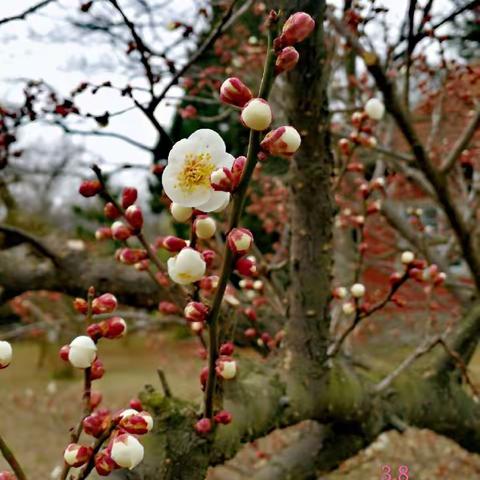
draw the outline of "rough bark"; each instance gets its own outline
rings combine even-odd
[[[121,302],[129,305],[150,308],[155,306],[161,298],[165,298],[165,292],[160,291],[158,286],[143,272],[138,272],[134,268],[125,266],[117,262],[112,258],[95,256],[86,251],[80,252],[66,249],[62,250],[55,249],[57,266],[48,258],[37,254],[25,245],[21,245],[0,252],[0,301],[4,302],[26,291],[43,290],[59,291],[74,296],[84,296],[89,287],[94,285],[98,292],[113,292]]]

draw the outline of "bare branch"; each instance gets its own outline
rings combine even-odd
[[[28,15],[33,13],[48,5],[57,0],[44,0],[39,3],[29,8],[20,14],[0,19],[0,25],[10,22],[20,20],[24,20]]]

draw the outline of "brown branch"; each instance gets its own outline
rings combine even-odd
[[[0,19],[0,25],[13,21],[22,20],[24,20],[28,15],[33,13],[48,5],[57,0],[44,0],[39,3],[27,9],[21,13],[13,16],[7,17]]]
[[[470,142],[480,126],[480,105],[479,103],[472,118],[466,127],[463,133],[459,138],[443,164],[441,165],[440,170],[442,173],[447,174],[454,166],[456,162],[460,156],[463,150],[467,148]]]
[[[11,449],[8,446],[0,434],[0,451],[5,459],[12,469],[16,476],[17,480],[26,480],[26,476],[23,470]]]

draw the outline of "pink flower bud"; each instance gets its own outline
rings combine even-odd
[[[216,253],[212,250],[207,249],[207,250],[202,251],[201,254],[207,266],[207,267],[211,267],[216,257]]]
[[[349,140],[345,138],[341,138],[338,142],[338,146],[340,150],[343,155],[348,155],[350,152],[350,142]]]
[[[230,423],[231,423],[232,419],[233,418],[231,413],[227,411],[221,411],[214,415],[214,421],[219,424],[223,424],[226,425]]]
[[[68,445],[64,452],[64,459],[67,464],[73,467],[78,467],[85,464],[89,460],[93,453],[93,448],[73,443]]]
[[[105,338],[112,339],[116,339],[121,337],[125,335],[127,331],[127,326],[125,320],[120,317],[116,316],[106,320],[107,329],[105,334]]]
[[[148,258],[148,255],[146,251],[142,249],[136,249],[126,248],[121,250],[119,256],[119,260],[123,263],[127,265],[134,265]]]
[[[0,480],[17,480],[17,477],[12,473],[8,471],[3,471],[1,472],[0,473]]]
[[[111,457],[109,449],[102,449],[95,457],[95,468],[97,472],[100,476],[107,476],[111,474],[114,470],[120,468],[114,461]]]
[[[247,257],[242,257],[238,259],[235,265],[235,268],[240,275],[249,277],[255,275],[257,272],[257,268],[256,261],[254,257],[249,256]]]
[[[170,252],[180,252],[183,248],[187,247],[187,242],[184,240],[180,238],[173,236],[168,236],[163,239],[162,244],[163,248],[164,248]]]
[[[128,222],[134,229],[139,230],[142,228],[144,222],[143,218],[143,214],[141,208],[136,205],[131,205],[126,209],[125,213],[125,217]]]
[[[239,255],[243,255],[248,252],[251,247],[253,243],[253,235],[248,229],[244,228],[234,228],[228,233],[227,238],[227,244],[230,249],[234,254]]]
[[[285,46],[289,46],[302,41],[311,34],[315,26],[315,22],[311,16],[304,12],[297,12],[289,17],[283,26],[281,36],[275,40],[274,45],[277,50]]]
[[[290,126],[282,126],[268,133],[261,143],[261,148],[270,154],[276,156],[291,157],[299,149],[301,142],[301,138],[297,130]]]
[[[255,322],[257,319],[257,315],[255,310],[251,307],[248,307],[244,309],[244,312],[247,317],[251,322]]]
[[[234,344],[231,342],[226,342],[220,346],[219,353],[221,355],[230,356],[233,354],[234,350]]]
[[[215,233],[216,229],[216,224],[214,219],[206,215],[198,215],[195,219],[193,226],[195,232],[198,238],[203,239],[208,239],[212,237]]]
[[[173,315],[179,313],[179,309],[178,306],[171,302],[167,301],[161,301],[158,306],[159,311],[163,314],[168,315]]]
[[[96,391],[92,391],[90,397],[90,406],[92,411],[96,408],[97,408],[100,403],[102,402],[103,398],[102,394],[100,392]]]
[[[251,340],[257,337],[257,331],[253,328],[249,328],[244,331],[244,334],[246,338]]]
[[[79,188],[79,193],[86,198],[95,196],[96,195],[100,192],[102,191],[102,187],[101,183],[97,180],[87,180],[82,182]]]
[[[100,241],[103,240],[111,239],[112,237],[112,233],[110,228],[108,227],[101,227],[96,230],[95,235],[96,240]]]
[[[212,276],[205,277],[200,280],[199,285],[200,289],[201,289],[206,293],[210,293],[217,288],[219,280],[219,277],[215,275],[210,275]]]
[[[141,411],[143,411],[143,407],[141,402],[140,399],[136,398],[135,398],[131,400],[130,400],[129,404],[130,408],[131,408],[140,412]]]
[[[76,311],[82,314],[86,314],[88,311],[88,305],[87,301],[81,298],[75,298],[73,302],[73,306]]]
[[[210,177],[211,187],[216,191],[232,192],[234,186],[233,183],[233,177],[231,172],[228,168],[224,167],[213,171]]]
[[[252,94],[248,87],[245,86],[239,79],[235,77],[231,77],[224,81],[220,88],[220,98],[222,102],[240,107],[242,107],[252,98]]]
[[[291,70],[295,67],[298,62],[299,58],[299,54],[297,50],[291,46],[283,48],[277,57],[275,65],[275,72],[277,75]]]
[[[110,293],[106,293],[94,299],[92,303],[92,312],[95,314],[112,313],[117,307],[118,303],[116,297]]]
[[[236,188],[239,184],[244,170],[245,166],[247,160],[245,156],[240,156],[235,159],[233,163],[231,171],[232,175],[233,186]]]
[[[87,335],[91,337],[93,340],[97,340],[103,337],[107,331],[107,326],[106,322],[103,322],[99,323],[93,323],[88,326],[86,330]]]
[[[112,419],[110,413],[108,409],[99,409],[99,410],[84,418],[82,424],[84,432],[88,435],[98,438],[110,427]]]
[[[114,204],[110,202],[109,202],[105,204],[104,209],[104,213],[105,217],[111,220],[115,220],[121,216],[120,212]]]
[[[389,278],[389,283],[391,287],[392,287],[398,284],[400,281],[403,275],[398,272],[395,272],[391,274]]]
[[[237,366],[236,361],[230,357],[226,356],[225,357],[221,357],[217,360],[216,365],[216,374],[225,380],[229,380],[233,379],[236,375],[237,370]]]
[[[138,195],[137,189],[133,187],[127,187],[123,189],[122,194],[122,201],[121,199],[122,207],[125,209],[134,204],[137,199]]]
[[[91,380],[95,380],[100,379],[104,376],[105,370],[103,363],[100,359],[97,358],[92,364],[91,367]]]
[[[130,237],[132,233],[129,227],[125,226],[123,222],[119,221],[117,221],[112,224],[111,229],[112,233],[112,237],[116,240],[122,241],[126,240]]]
[[[70,347],[69,345],[65,345],[61,347],[59,351],[59,356],[62,360],[66,362],[69,360],[68,358]]]
[[[209,372],[209,370],[207,366],[206,366],[202,368],[200,375],[200,381],[202,388],[202,390],[204,390],[206,386]]]
[[[153,427],[153,419],[151,415],[146,411],[138,412],[132,409],[127,410],[128,414],[122,413],[121,415],[121,419],[119,423],[120,427],[121,427],[129,433],[137,435],[142,435],[147,433],[151,431]]]
[[[242,124],[246,127],[256,131],[264,131],[269,127],[272,121],[272,112],[270,106],[267,101],[261,98],[253,98],[243,108],[240,117]]]
[[[195,431],[200,435],[206,435],[211,432],[212,428],[212,423],[210,419],[207,418],[203,418],[196,422],[195,427]]]
[[[187,304],[184,310],[184,315],[186,319],[190,322],[204,322],[209,314],[209,309],[204,303],[192,301]]]

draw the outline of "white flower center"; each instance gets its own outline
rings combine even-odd
[[[194,154],[190,153],[185,156],[185,162],[182,171],[179,173],[177,178],[179,187],[186,192],[190,192],[199,187],[210,187],[210,177],[215,168],[215,166],[212,161],[211,153],[204,153]]]

